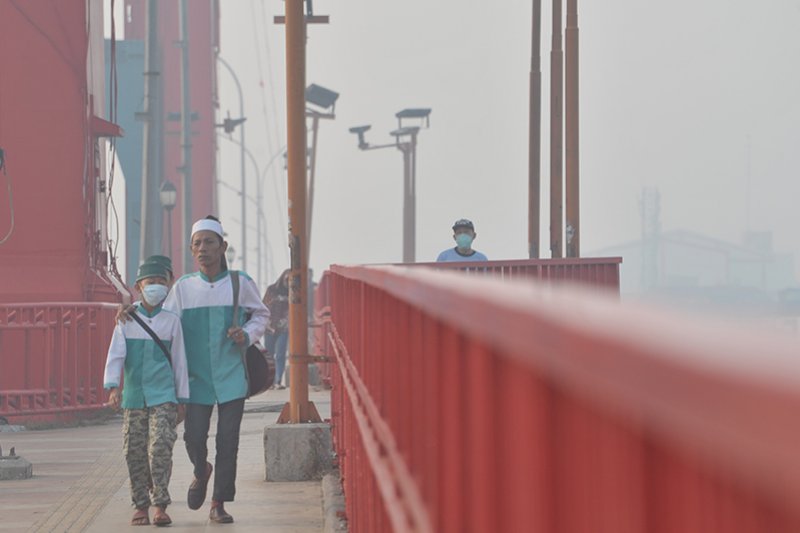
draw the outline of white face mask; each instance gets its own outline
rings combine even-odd
[[[168,292],[168,287],[160,284],[151,284],[144,287],[142,291],[142,295],[145,302],[152,306],[156,306],[162,303],[166,297]]]

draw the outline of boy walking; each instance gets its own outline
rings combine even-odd
[[[136,320],[124,322],[115,327],[109,350],[105,371],[104,385],[110,392],[109,405],[123,408],[123,451],[128,467],[133,505],[136,509],[131,521],[131,525],[149,525],[149,506],[156,506],[153,522],[157,527],[172,524],[165,508],[171,503],[168,487],[172,468],[173,445],[177,437],[176,426],[183,417],[183,404],[190,397],[185,349],[180,317],[163,309],[162,304],[169,290],[170,274],[163,264],[149,260],[139,267],[135,288],[142,294],[142,301],[135,305],[136,317],[150,329],[160,343]],[[124,368],[124,388],[120,395],[120,375]]]

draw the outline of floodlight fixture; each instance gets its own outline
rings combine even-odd
[[[390,134],[391,135],[398,138],[398,139],[403,136],[416,135],[419,131],[421,127],[415,126],[410,127],[404,127],[391,131]]]
[[[305,98],[306,102],[325,110],[332,114],[334,113],[336,102],[339,96],[339,93],[316,84],[310,84],[305,91]]]
[[[396,117],[398,120],[398,128],[403,128],[403,119],[411,120],[418,119],[420,126],[424,125],[426,128],[429,127],[429,119],[432,108],[406,108],[396,113]]]

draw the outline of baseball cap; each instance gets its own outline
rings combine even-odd
[[[473,231],[474,231],[474,226],[473,222],[467,219],[462,218],[462,219],[457,220],[454,224],[452,228],[454,231],[458,228],[467,228]]]
[[[150,277],[161,277],[167,279],[169,278],[168,271],[162,264],[154,262],[146,262],[139,265],[136,281],[137,282]]]

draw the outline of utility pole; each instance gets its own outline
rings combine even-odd
[[[159,193],[161,174],[161,160],[160,156],[162,143],[161,126],[160,57],[158,39],[158,27],[157,0],[148,0],[145,49],[145,64],[144,111],[137,115],[144,121],[143,136],[143,175],[141,181],[140,237],[139,246],[139,264],[148,256],[161,253],[162,215]]]
[[[566,58],[565,80],[566,106],[565,114],[566,124],[566,174],[565,178],[566,192],[566,256],[576,258],[580,256],[580,192],[579,169],[579,46],[577,4],[577,0],[567,0],[566,28],[565,32]]]
[[[532,39],[529,112],[529,169],[528,246],[529,258],[538,259],[540,255],[540,200],[541,190],[540,177],[541,155],[541,45],[541,0],[533,0],[532,17]]]
[[[309,401],[308,388],[308,365],[311,359],[308,350],[308,293],[307,216],[306,212],[307,192],[307,169],[305,109],[306,25],[304,14],[304,0],[285,0],[287,91],[287,154],[288,174],[290,255],[291,259],[289,315],[290,322],[289,346],[290,400],[279,417],[279,423],[301,423],[322,421],[313,403]]]
[[[188,11],[187,0],[179,0],[180,41],[181,53],[181,71],[180,75],[181,89],[181,136],[182,160],[179,169],[183,175],[182,191],[183,190],[181,239],[184,252],[183,267],[184,272],[189,272],[194,264],[189,243],[192,224],[192,166],[191,159],[192,155],[191,110],[189,79],[189,56]]]
[[[404,172],[405,176],[404,185],[405,192],[404,203],[404,225],[403,223],[404,234],[403,263],[414,263],[416,259],[416,159],[417,138],[418,132],[415,130],[410,133],[410,140],[404,143],[400,143],[398,147],[403,151],[404,159]]]
[[[563,55],[561,39],[562,9],[562,0],[553,0],[551,67],[550,163],[551,167],[550,178],[550,246],[552,258],[562,258],[563,211],[563,166],[562,161],[563,149]]]
[[[412,208],[413,197],[412,194],[412,181],[413,149],[410,142],[405,143],[399,143],[398,147],[401,151],[403,155],[403,170],[404,174],[403,178],[403,252],[402,257],[403,263],[413,263],[415,260],[415,235]]]

